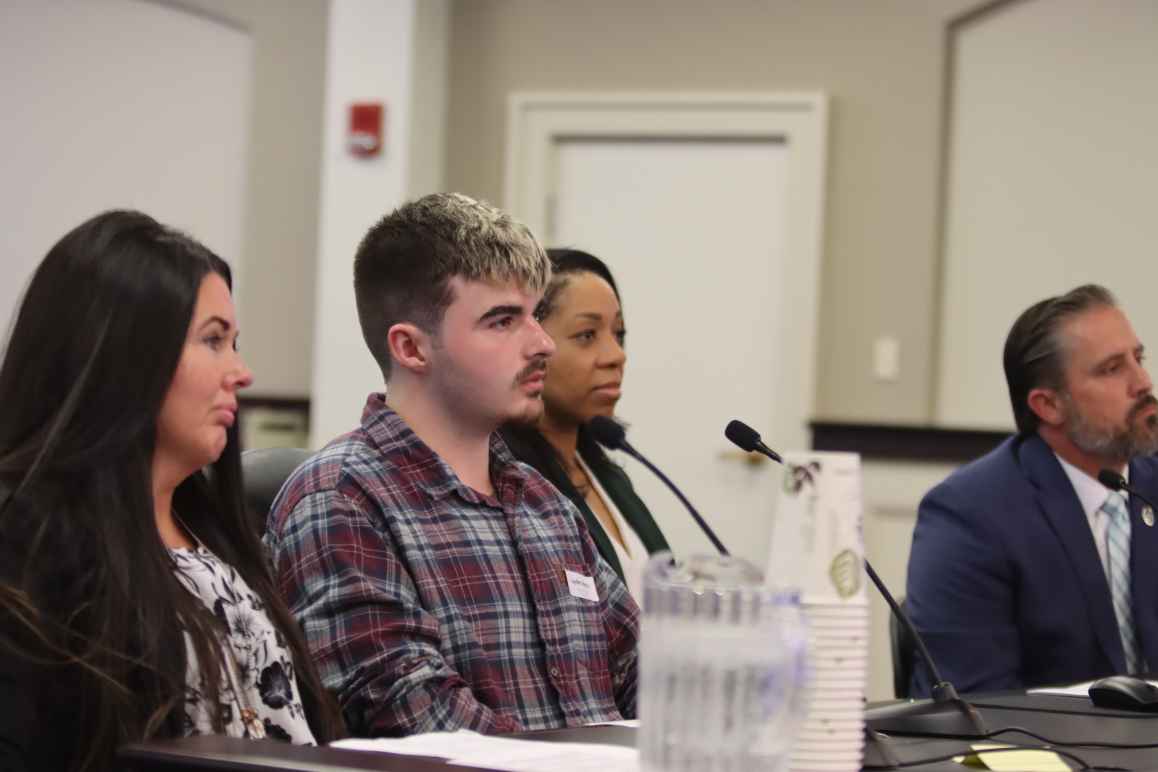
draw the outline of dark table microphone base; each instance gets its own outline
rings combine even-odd
[[[983,738],[988,736],[988,732],[980,716],[972,706],[960,699],[938,702],[927,700],[912,701],[867,709],[865,714],[866,726],[870,730],[892,734],[915,736],[963,738]]]

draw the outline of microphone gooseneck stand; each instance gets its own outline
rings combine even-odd
[[[931,690],[931,699],[909,701],[866,711],[866,745],[862,767],[869,769],[896,769],[900,763],[882,732],[890,732],[898,734],[954,738],[981,738],[989,735],[983,720],[975,708],[959,696],[954,686],[942,677],[922,637],[869,562],[865,557],[865,570],[895,616],[915,643],[920,658],[927,668],[934,684]],[[783,463],[781,457],[762,442],[759,433],[741,421],[732,420],[725,430],[726,438],[745,451],[761,453],[779,463]]]

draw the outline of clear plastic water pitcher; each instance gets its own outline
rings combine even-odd
[[[799,610],[799,595],[765,588],[763,573],[744,559],[714,555],[698,555],[674,562],[669,552],[652,557],[645,572],[640,652],[639,737],[642,770],[646,772],[779,772],[786,769],[795,733],[806,712],[807,664],[807,637]]]

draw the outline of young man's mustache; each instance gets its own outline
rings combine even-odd
[[[538,373],[546,370],[547,366],[547,358],[539,358],[534,360],[518,374],[515,381],[521,382],[530,378]]]

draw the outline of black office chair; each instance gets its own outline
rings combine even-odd
[[[241,460],[245,501],[247,512],[259,536],[263,534],[271,506],[281,487],[292,472],[313,454],[310,450],[296,448],[268,448],[247,450],[242,453]]]
[[[910,693],[916,647],[915,642],[904,625],[899,622],[895,614],[890,614],[889,624],[893,670],[894,693],[897,698],[910,698]],[[897,600],[902,609],[905,609],[905,600],[902,596]]]

